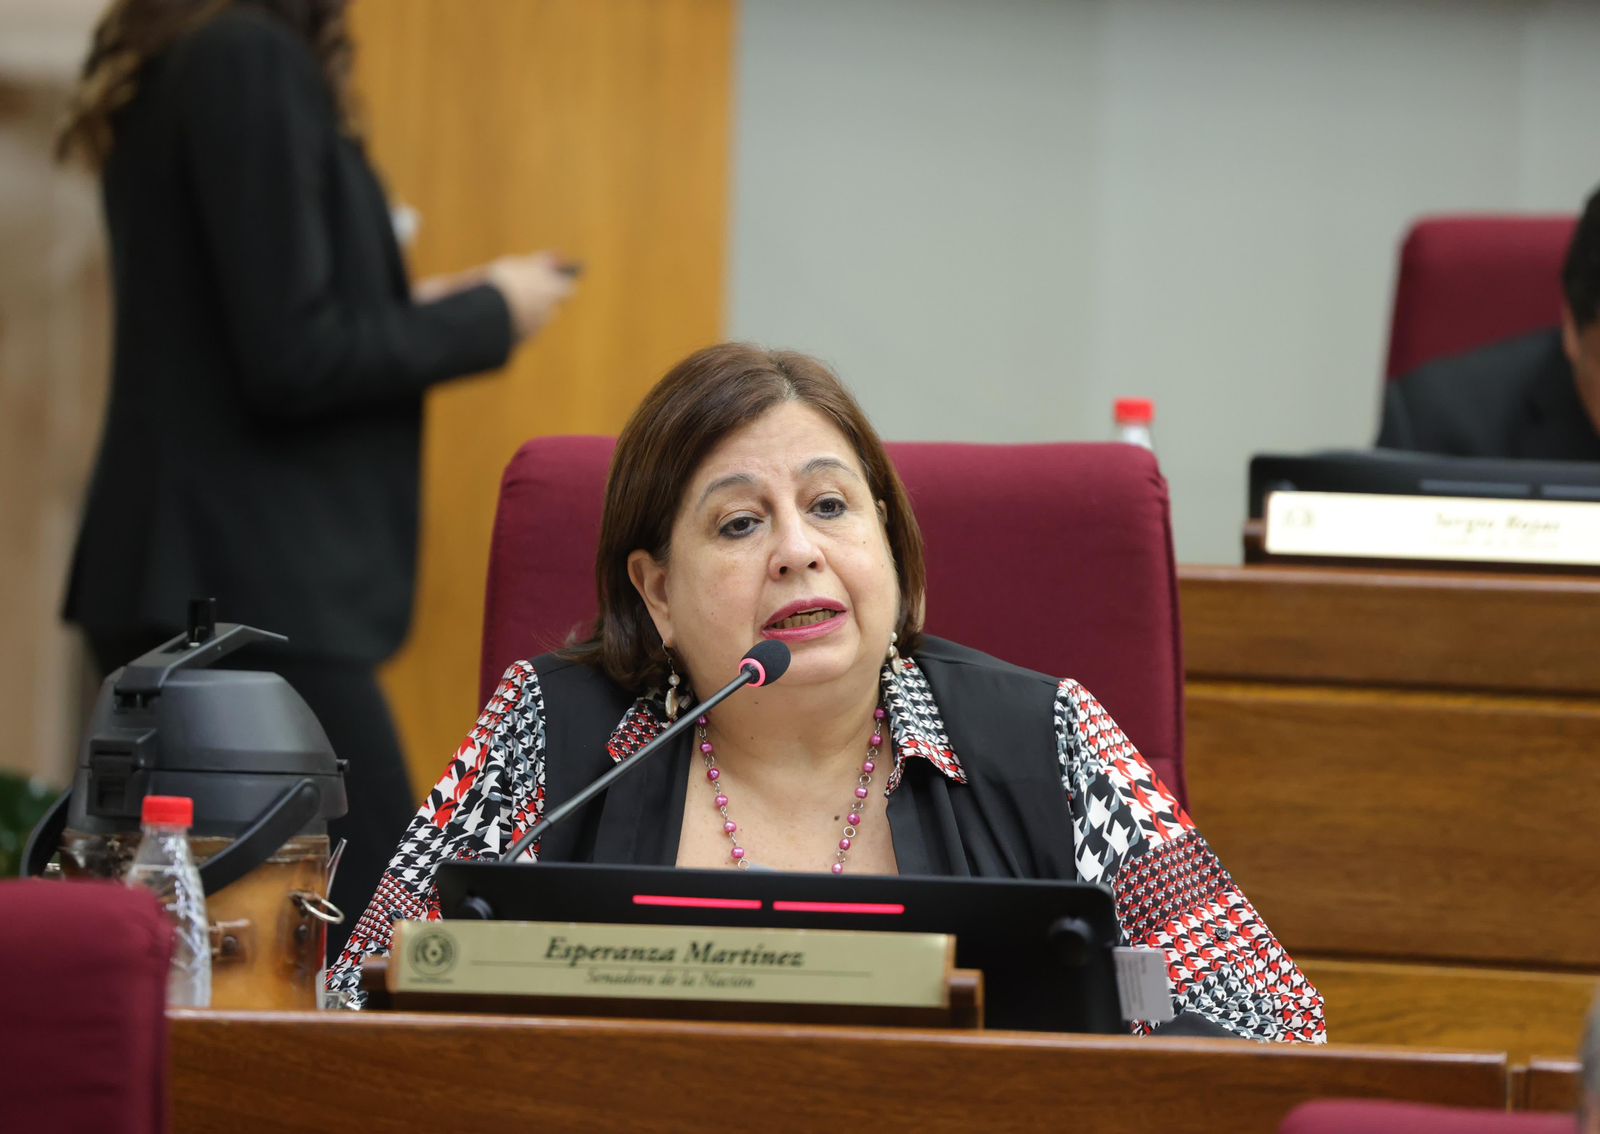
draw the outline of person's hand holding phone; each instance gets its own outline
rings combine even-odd
[[[580,265],[547,251],[502,257],[490,263],[485,272],[486,281],[500,290],[511,312],[514,331],[519,341],[535,334],[551,318],[558,307],[573,292]]]
[[[502,257],[490,263],[459,272],[432,276],[416,281],[412,287],[412,300],[420,304],[434,302],[471,287],[489,284],[500,291],[511,313],[514,337],[520,341],[534,334],[547,322],[557,308],[574,290],[576,278],[581,274],[581,265],[548,251]]]

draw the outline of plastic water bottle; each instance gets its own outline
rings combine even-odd
[[[211,956],[208,921],[203,889],[187,836],[193,824],[193,803],[189,797],[145,796],[141,813],[143,835],[126,877],[127,884],[150,889],[162,902],[174,926],[174,945],[168,983],[168,1005],[175,1007],[208,1007],[211,999]]]
[[[1154,412],[1153,400],[1142,398],[1118,398],[1114,404],[1114,440],[1143,447],[1154,452],[1154,447],[1152,427]]]

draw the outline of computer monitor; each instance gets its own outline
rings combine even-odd
[[[1264,454],[1252,457],[1249,470],[1249,518],[1262,519],[1267,495],[1276,490],[1426,496],[1444,496],[1566,501],[1600,501],[1600,463],[1460,457],[1382,449],[1352,451],[1330,451],[1301,455]]]
[[[707,870],[589,864],[452,862],[440,865],[436,878],[444,917],[561,922],[863,930],[953,934],[956,940],[956,964],[984,972],[985,1023],[992,1028],[1124,1034],[1112,952],[1119,936],[1111,895],[1104,887],[1079,882],[888,876],[841,876],[750,870]]]

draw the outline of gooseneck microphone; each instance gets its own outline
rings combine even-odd
[[[763,640],[750,649],[740,663],[738,676],[713,695],[687,710],[661,733],[631,757],[620,762],[567,801],[553,809],[525,832],[501,858],[500,862],[512,862],[552,827],[610,786],[625,774],[639,766],[681,732],[692,726],[697,719],[743,687],[771,685],[784,675],[791,661],[790,651],[784,643],[773,640]]]

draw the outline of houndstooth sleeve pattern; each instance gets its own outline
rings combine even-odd
[[[1293,962],[1202,837],[1186,812],[1095,698],[1073,680],[1058,686],[1055,704],[1058,749],[1074,827],[1078,876],[1111,888],[1125,944],[1164,950],[1176,1009],[1195,1013],[1237,1035],[1259,1040],[1320,1043],[1326,1040],[1322,998]],[[1148,1022],[1135,1022],[1136,1033],[1153,1030]]]
[[[507,669],[496,691],[410,824],[347,944],[326,978],[328,991],[342,994],[349,1005],[359,1007],[364,998],[359,989],[361,961],[388,953],[395,921],[440,919],[434,874],[442,861],[497,857],[543,814],[545,798],[545,741],[543,700],[537,674],[529,663],[521,660]],[[523,854],[529,860],[537,859],[537,842]]]

